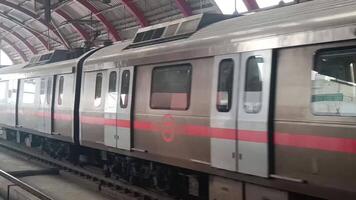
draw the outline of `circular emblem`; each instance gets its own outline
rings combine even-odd
[[[162,139],[166,142],[169,143],[173,141],[175,137],[174,130],[175,132],[175,122],[172,116],[170,115],[164,115],[161,126],[161,135]]]

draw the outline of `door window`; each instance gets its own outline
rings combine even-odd
[[[46,101],[49,106],[51,103],[52,86],[52,79],[50,76],[47,80],[47,84],[46,95]]]
[[[36,80],[34,79],[28,79],[24,80],[23,98],[23,103],[28,104],[34,104],[35,100],[36,90]]]
[[[96,76],[95,88],[95,92],[94,105],[97,107],[101,105],[102,97],[102,81],[103,75],[102,73],[98,73]]]
[[[217,102],[216,106],[218,111],[221,112],[229,112],[231,108],[232,102],[233,81],[234,73],[234,61],[231,59],[225,59],[220,62],[219,66],[219,70],[217,94]]]
[[[244,109],[246,113],[259,113],[262,107],[262,99],[263,81],[264,61],[263,57],[259,56],[252,56],[247,59],[246,66],[245,82],[244,95]]]
[[[109,91],[108,89],[109,93],[117,92],[116,91],[116,85],[117,77],[117,73],[116,71],[112,71],[109,76]]]
[[[124,70],[122,74],[121,82],[121,86],[120,103],[120,107],[123,108],[127,108],[128,104],[128,99],[130,84],[130,71],[128,70]]]
[[[63,101],[64,85],[64,76],[60,76],[59,83],[58,98],[58,105],[62,105]]]

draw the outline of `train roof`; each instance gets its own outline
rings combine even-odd
[[[7,80],[15,78],[37,77],[38,76],[46,76],[58,74],[71,73],[75,72],[78,62],[85,56],[91,52],[96,50],[92,50],[88,52],[77,58],[60,61],[51,63],[44,64],[34,65],[29,64],[28,62],[16,65],[0,68],[0,80]]]
[[[356,14],[356,1],[352,0],[315,0],[312,1],[264,11],[251,14],[213,24],[193,35],[190,39],[194,40],[201,38],[230,38],[247,40],[247,39],[267,37],[286,34],[324,29],[331,27],[343,26],[351,24],[355,24]]]
[[[308,2],[259,12],[241,16],[215,23],[199,30],[186,39],[172,41],[130,49],[125,49],[125,45],[129,46],[131,41],[120,43],[101,49],[88,58],[86,64],[94,64],[98,62],[120,62],[127,65],[139,64],[141,62],[136,60],[145,60],[152,63],[156,62],[159,55],[162,60],[164,55],[186,52],[185,55],[190,56],[205,56],[266,49],[328,42],[355,39],[356,1],[352,0],[316,0]],[[174,56],[164,56],[169,57],[173,60]]]

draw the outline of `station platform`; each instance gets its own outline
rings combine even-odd
[[[6,149],[0,148],[0,169],[16,177],[52,198],[56,200],[77,200],[81,199],[90,200],[107,200],[118,199],[104,193],[99,192],[96,184],[78,178],[70,175],[66,172],[59,171],[54,168],[50,168],[43,166],[25,158],[16,156]],[[38,199],[17,186],[10,186],[10,199],[25,200],[38,200]],[[7,198],[8,192],[8,186],[13,184],[4,178],[0,177],[0,200]]]

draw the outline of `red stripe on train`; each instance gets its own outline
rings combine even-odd
[[[116,126],[124,128],[130,128],[130,120],[120,120],[104,118],[99,117],[95,117],[81,116],[80,119],[81,122],[87,124],[101,125],[110,126]]]
[[[274,134],[275,138],[275,144],[302,148],[315,149],[328,151],[348,153],[356,153],[356,140],[352,139],[345,138],[327,137],[322,136],[304,135],[284,133],[276,133]]]
[[[305,135],[282,133],[274,133],[274,144],[293,147],[313,149],[320,150],[336,152],[351,153],[356,154],[356,139],[340,138],[319,136]],[[190,136],[205,137],[224,139],[233,140],[237,140],[249,142],[260,143],[268,143],[268,137],[267,132],[261,131],[237,130],[232,129],[214,128],[205,126],[189,125],[184,126],[176,128],[183,128],[182,134]],[[152,132],[158,132],[159,129],[154,123],[141,121],[135,121],[134,125],[136,129]],[[235,132],[238,131],[238,134]]]
[[[230,129],[216,128],[214,128],[205,126],[201,126],[187,125],[188,126],[183,126],[183,134],[189,135],[191,136],[206,137],[222,139],[233,140],[237,140],[250,142],[261,143],[267,143],[268,139],[267,138],[267,133],[264,131],[239,130]]]
[[[72,121],[73,118],[71,114],[58,113],[58,112],[54,114],[54,119],[65,121]],[[51,117],[51,113],[47,112],[38,112],[34,115],[36,115],[36,117]]]
[[[356,139],[316,136],[303,134],[277,133],[274,134],[274,144],[278,145],[310,149],[356,154]],[[232,140],[236,140],[259,143],[268,143],[267,133],[262,131],[255,131],[239,130],[218,128],[214,128],[206,126],[192,125],[183,125],[176,127],[182,135],[201,137],[214,138]],[[81,116],[81,123],[112,126],[116,126],[124,128],[130,128],[130,120],[124,120],[106,119],[98,117],[93,117]],[[159,132],[160,129],[159,125],[151,122],[143,121],[136,121],[134,123],[134,128],[140,130],[151,132]],[[73,120],[70,114],[55,114],[55,119],[64,120]],[[36,116],[48,116],[46,113],[38,112]],[[235,134],[237,130],[239,134]]]
[[[55,113],[54,115],[54,119],[56,119],[64,121],[72,121],[73,118],[72,115],[68,114],[60,113]]]

